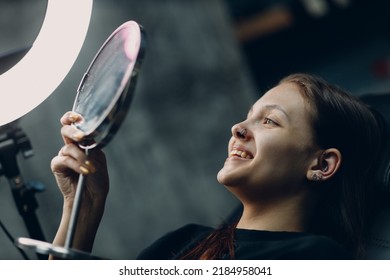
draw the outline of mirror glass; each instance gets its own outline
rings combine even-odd
[[[73,111],[83,116],[83,121],[74,124],[87,135],[86,139],[81,143],[79,143],[82,148],[89,149],[99,146],[103,146],[107,144],[116,132],[123,120],[128,110],[134,92],[136,80],[144,51],[144,36],[142,27],[132,20],[123,24],[115,30],[102,46],[98,52],[81,80],[73,107]]]

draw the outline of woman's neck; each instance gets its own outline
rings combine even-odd
[[[274,202],[270,203],[243,203],[243,212],[236,228],[256,230],[279,231],[293,231],[301,232],[305,230],[306,218],[309,210],[305,206],[304,197],[296,197],[287,201]]]

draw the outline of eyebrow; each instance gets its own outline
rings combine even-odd
[[[268,104],[270,105],[266,105],[262,107],[270,111],[271,110],[277,110],[281,112],[286,118],[289,122],[290,120],[290,118],[286,111],[282,108],[283,107],[277,104]],[[252,105],[248,113],[252,113],[253,111],[253,105]]]

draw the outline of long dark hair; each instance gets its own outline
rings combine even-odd
[[[181,257],[181,259],[201,260],[224,259],[235,259],[234,242],[234,231],[239,220],[230,223],[225,221],[207,237],[191,250]]]
[[[384,122],[380,115],[357,98],[338,87],[328,83],[321,78],[305,74],[293,74],[283,79],[280,83],[289,82],[295,83],[311,103],[313,109],[312,116],[312,126],[317,144],[323,148],[337,148],[342,154],[342,163],[340,168],[333,178],[327,181],[318,189],[319,193],[314,214],[307,231],[314,233],[326,235],[336,240],[353,253],[358,258],[364,257],[365,238],[368,227],[368,216],[371,212],[374,193],[373,180],[375,169],[375,165],[378,161],[384,146],[384,142],[387,137]]]
[[[372,182],[375,164],[379,159],[386,135],[384,122],[380,115],[367,106],[356,97],[316,76],[298,73],[283,78],[280,83],[294,83],[299,87],[300,91],[311,105],[311,121],[316,143],[323,148],[337,148],[342,156],[342,163],[340,169],[330,180],[319,182],[320,186],[316,187],[317,197],[314,212],[306,230],[309,233],[325,235],[337,241],[358,258],[364,258],[365,238],[368,226],[368,215],[372,208],[373,189]],[[234,230],[236,223],[219,226],[213,233],[182,258],[189,259],[219,259],[227,254],[234,259]]]

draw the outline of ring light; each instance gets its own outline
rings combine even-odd
[[[0,76],[0,126],[11,122],[21,117],[29,112],[46,99],[59,85],[68,73],[75,61],[80,51],[86,36],[92,12],[93,0],[48,0],[45,17],[40,31],[30,50],[16,65]]]

